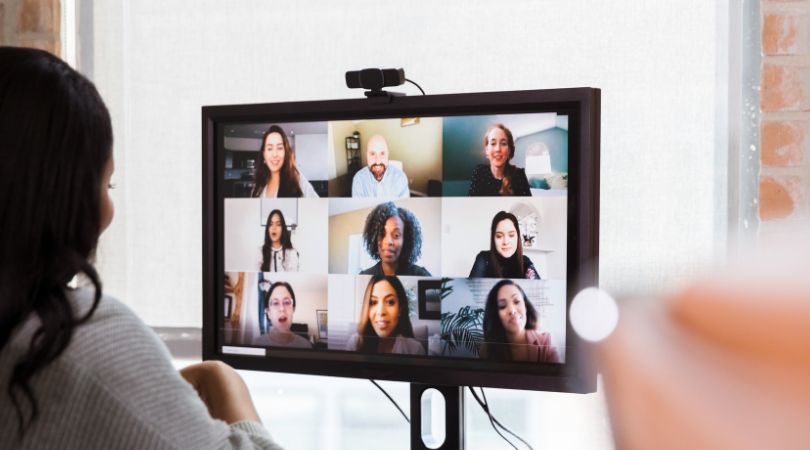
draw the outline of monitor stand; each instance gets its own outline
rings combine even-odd
[[[410,383],[410,406],[411,450],[462,450],[464,446],[464,394],[462,386],[445,386]]]

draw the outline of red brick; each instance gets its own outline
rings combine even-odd
[[[810,53],[810,15],[806,14],[802,15],[782,14],[766,14],[763,19],[762,30],[762,46],[763,54],[768,55],[804,55]]]
[[[787,182],[767,176],[760,177],[759,192],[759,216],[761,220],[782,219],[790,217],[794,212],[796,208],[796,200],[794,194],[796,180],[792,179]]]
[[[765,64],[762,71],[761,108],[764,112],[785,111],[805,111],[810,110],[810,75],[810,67],[794,66],[784,66],[769,64]]]
[[[761,164],[768,166],[795,166],[808,163],[806,153],[810,145],[810,122],[790,121],[781,122],[775,121],[766,121],[761,124]]]

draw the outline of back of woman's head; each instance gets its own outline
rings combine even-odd
[[[34,49],[0,47],[0,203],[0,346],[1,350],[8,344],[12,331],[33,313],[38,314],[41,324],[27,351],[14,366],[6,392],[18,410],[21,434],[25,429],[24,400],[28,401],[31,421],[37,417],[37,405],[29,381],[34,374],[59,356],[68,344],[75,327],[89,318],[100,299],[101,291],[97,275],[89,261],[95,249],[101,226],[101,201],[104,170],[111,157],[112,132],[109,114],[93,84],[53,55]],[[85,317],[76,317],[66,297],[67,283],[78,273],[83,273],[96,287],[95,301]]]

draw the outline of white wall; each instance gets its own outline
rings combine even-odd
[[[715,239],[724,237],[713,212],[726,193],[716,191],[714,157],[717,42],[716,3],[697,0],[662,2],[619,0],[609,2],[520,0],[504,3],[491,0],[411,1],[407,5],[373,0],[294,2],[217,1],[213,0],[178,1],[142,0],[135,2],[93,2],[94,25],[92,47],[91,75],[111,108],[115,134],[117,216],[101,244],[98,261],[107,292],[127,302],[151,325],[201,326],[201,266],[187,262],[201,251],[201,105],[359,98],[363,93],[345,88],[344,71],[369,67],[401,67],[430,94],[585,86],[602,88],[602,117],[600,282],[613,291],[658,289],[693,275],[714,258]],[[158,300],[169,288],[185,294],[169,304]],[[416,88],[405,86],[397,89],[415,96]]]

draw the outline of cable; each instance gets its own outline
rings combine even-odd
[[[486,412],[489,419],[492,427],[495,432],[515,450],[519,450],[514,444],[514,443],[501,433],[501,432],[496,426],[497,421],[491,414],[489,410],[488,405],[480,400],[475,392],[472,387],[468,387],[470,391],[484,411]],[[483,394],[483,388],[482,390],[482,396]]]
[[[493,417],[493,419],[497,425],[498,425],[504,430],[519,440],[529,448],[529,450],[533,450],[533,448],[530,444],[515,433],[502,424]],[[480,388],[483,399],[488,411],[489,411],[489,407],[487,399],[483,388]],[[491,410],[490,413],[491,416]]]
[[[407,78],[405,78],[405,81],[410,83],[414,85],[421,91],[422,95],[426,95],[424,91],[418,84],[411,80]]]
[[[371,379],[369,381],[377,387],[393,404],[402,415],[405,418],[406,422],[410,423],[410,420],[398,404],[375,380]]]
[[[498,432],[494,425],[501,427],[505,431],[516,438],[531,450],[533,450],[532,446],[518,435],[505,426],[494,417],[490,411],[484,390],[481,387],[481,394],[485,400],[482,401],[472,387],[468,387],[468,388],[477,402],[487,414],[496,432]],[[507,440],[501,433],[497,433],[503,438],[512,445],[514,446],[511,441]]]

